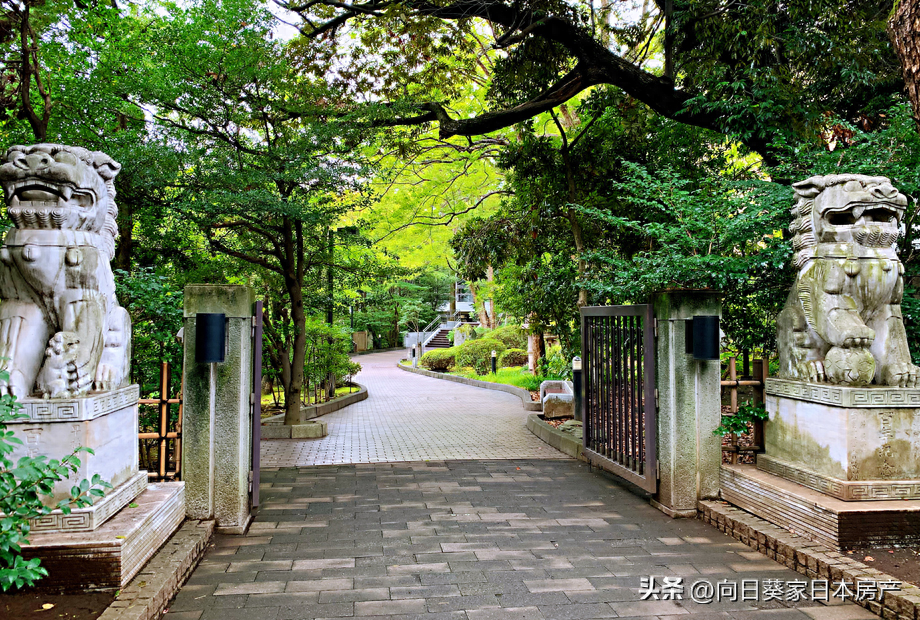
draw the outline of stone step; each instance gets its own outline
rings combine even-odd
[[[30,544],[21,546],[25,560],[38,557],[50,574],[36,583],[36,587],[44,590],[73,591],[124,587],[170,536],[178,529],[185,516],[185,488],[183,482],[151,484],[132,502],[95,530],[82,532],[50,532],[30,535]]]

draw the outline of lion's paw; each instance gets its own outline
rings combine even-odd
[[[920,368],[908,362],[895,362],[887,365],[882,372],[881,379],[883,384],[894,387],[917,387],[920,376]]]
[[[121,383],[123,378],[118,370],[109,364],[104,363],[100,363],[93,381],[93,389],[97,391],[108,391],[116,389]]]

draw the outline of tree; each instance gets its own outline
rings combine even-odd
[[[265,327],[269,356],[280,368],[288,423],[298,419],[304,377],[305,325],[310,308],[326,305],[307,296],[311,281],[318,281],[323,268],[349,269],[349,265],[331,265],[326,245],[330,227],[368,197],[360,191],[365,167],[356,148],[362,137],[349,123],[327,118],[322,97],[330,95],[324,84],[300,78],[294,69],[311,60],[298,54],[295,44],[273,39],[274,18],[264,7],[249,1],[213,2],[209,0],[183,8],[172,6],[168,17],[151,14],[129,34],[131,53],[117,59],[109,70],[129,99],[148,111],[162,131],[181,148],[185,156],[185,173],[176,180],[173,205],[201,229],[211,249],[246,264],[250,278],[258,278],[279,293],[269,299]]]
[[[668,119],[734,136],[772,163],[777,163],[772,143],[790,131],[803,135],[816,132],[827,109],[856,113],[879,89],[893,89],[891,51],[884,33],[885,3],[862,1],[855,4],[837,0],[787,3],[769,0],[740,3],[711,0],[680,2],[657,0],[651,13],[632,24],[606,2],[598,15],[592,1],[586,8],[559,1],[452,0],[441,4],[420,0],[371,0],[353,3],[320,0],[304,3],[278,2],[302,17],[301,32],[327,47],[339,49],[336,35],[356,33],[365,40],[379,40],[377,33],[388,33],[392,46],[381,53],[398,56],[400,47],[406,48],[399,62],[389,62],[378,92],[389,100],[391,117],[381,118],[379,104],[373,107],[377,123],[396,125],[438,124],[441,137],[483,135],[543,114],[601,83],[615,86]],[[442,85],[434,76],[448,72],[437,58],[443,40],[480,42],[492,33],[492,52],[481,43],[477,59],[496,57],[493,74],[487,77],[493,106],[471,117],[450,114],[451,97],[424,96],[415,86],[422,80]],[[473,82],[469,46],[465,44],[449,69]],[[356,71],[369,65],[366,50],[352,48]],[[648,68],[654,51],[663,62],[663,71]],[[395,81],[408,96],[399,96]]]
[[[915,117],[920,119],[920,43],[917,39],[918,24],[920,24],[920,3],[916,0],[896,0],[888,24],[888,31],[891,41],[900,61],[904,81],[908,98],[911,103]]]

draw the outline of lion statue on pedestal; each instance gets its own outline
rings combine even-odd
[[[117,210],[113,181],[122,166],[103,153],[58,144],[39,144],[30,146],[14,146],[7,150],[0,172],[8,214],[14,226],[7,232],[0,253],[0,369],[8,371],[9,379],[0,379],[0,393],[21,397],[39,393],[46,398],[70,398],[94,390],[111,390],[123,386],[129,378],[131,327],[129,314],[118,304],[110,262],[114,255]]]
[[[903,267],[896,253],[896,244],[901,232],[901,222],[908,199],[891,185],[889,178],[859,175],[814,176],[795,184],[796,202],[792,212],[795,219],[790,228],[793,235],[794,261],[798,274],[785,306],[777,320],[780,376],[784,378],[857,386],[874,384],[902,387],[917,387],[919,369],[911,363],[900,305],[903,293]]]

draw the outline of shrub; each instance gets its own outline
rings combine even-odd
[[[563,356],[560,345],[555,345],[547,350],[546,356],[540,360],[543,373],[548,379],[571,379],[572,370],[569,360]]]
[[[480,337],[476,329],[473,325],[469,324],[461,324],[455,331],[460,333],[464,338],[466,340],[471,340],[476,339]]]
[[[502,367],[523,366],[528,363],[528,355],[527,351],[519,348],[512,348],[503,352],[499,357],[499,365]]]
[[[420,364],[424,367],[430,370],[443,372],[448,370],[455,365],[458,346],[445,349],[435,349],[427,352],[420,358]]]
[[[456,356],[456,361],[459,366],[463,367],[470,366],[474,368],[479,375],[485,375],[491,373],[491,351],[495,350],[499,356],[507,349],[501,341],[490,338],[483,338],[466,342],[460,346]]]
[[[522,349],[526,350],[527,346],[527,336],[523,329],[515,325],[510,325],[498,328],[489,333],[487,337],[497,339],[510,349]]]

